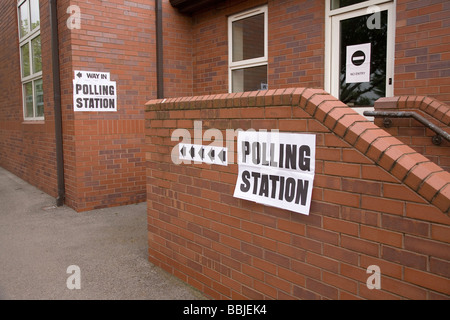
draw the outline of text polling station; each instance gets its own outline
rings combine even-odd
[[[73,97],[74,111],[86,111],[95,112],[99,111],[108,112],[117,112],[117,90],[115,81],[110,81],[110,74],[105,72],[75,71],[75,76],[73,82]]]
[[[238,159],[239,171],[234,196],[235,197],[308,215],[309,215],[315,170],[315,149],[316,139],[314,134],[296,134],[292,133],[241,131],[238,135]]]

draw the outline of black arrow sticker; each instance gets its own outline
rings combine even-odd
[[[208,155],[212,161],[213,159],[214,161],[215,154],[215,150],[213,149],[212,148],[208,154]]]
[[[204,159],[204,149],[205,148],[201,147],[198,154],[199,154],[202,160]]]
[[[226,158],[226,153],[225,149],[223,149],[219,152],[219,156],[218,154],[220,160],[223,162],[225,162]]]
[[[185,160],[191,160],[195,163],[203,163],[223,165],[227,166],[227,148],[223,148],[219,147],[211,146],[196,145],[180,143],[179,146],[179,158]]]

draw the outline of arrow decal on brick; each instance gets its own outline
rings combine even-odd
[[[190,162],[194,160],[194,163],[202,163],[222,165],[227,166],[227,148],[220,147],[216,146],[208,146],[189,144],[179,143],[179,160],[186,160]],[[186,161],[183,162],[186,163]]]
[[[219,159],[223,162],[225,162],[226,158],[226,153],[225,149],[222,149],[219,153],[218,155]]]
[[[213,161],[215,156],[215,150],[213,149],[211,149],[208,154],[209,157],[211,161]]]
[[[199,154],[200,157],[203,161],[204,157],[204,147],[201,147],[198,154]]]

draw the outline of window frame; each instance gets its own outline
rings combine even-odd
[[[232,72],[235,70],[244,69],[253,67],[264,66],[264,65],[268,67],[268,6],[264,5],[259,7],[254,8],[232,15],[228,17],[228,80],[228,89],[229,93],[233,93],[232,78]],[[233,61],[233,22],[237,21],[254,16],[259,14],[264,14],[264,56],[260,57],[237,61]]]
[[[39,24],[33,29],[31,29],[31,18],[32,14],[31,9],[31,0],[17,0],[17,7],[18,28],[19,44],[20,66],[22,96],[23,115],[24,121],[41,121],[45,119],[44,113],[41,117],[36,115],[37,111],[36,86],[36,82],[43,79],[42,74],[42,50],[41,53],[41,70],[37,72],[34,72],[34,57],[32,44],[35,39],[41,36],[41,26],[40,9],[39,12]],[[20,9],[22,5],[28,5],[28,18],[29,23],[25,34],[21,36],[21,20]],[[26,100],[27,96],[25,86],[31,82],[32,91],[33,111],[33,117],[27,116],[27,102]],[[24,59],[21,48],[28,44],[29,52],[28,57],[29,71],[29,75],[24,76]],[[42,42],[41,47],[42,49]]]
[[[340,38],[335,33],[339,30],[333,27],[334,21],[352,17],[355,14],[366,12],[369,7],[374,6],[380,7],[381,11],[388,10],[388,26],[387,45],[386,68],[386,78],[394,79],[395,41],[396,17],[396,8],[397,0],[368,0],[351,5],[335,9],[331,9],[331,2],[334,0],[325,0],[325,55],[324,90],[335,96],[339,96],[339,89],[336,76],[336,65],[338,65],[338,55],[332,54],[332,50],[339,47]],[[394,84],[386,86],[385,97],[392,97],[394,93]],[[363,115],[363,111],[373,111],[373,107],[363,108],[357,107],[353,109]],[[368,120],[373,121],[373,117],[366,117]]]
[[[395,23],[396,0],[369,0],[351,5],[335,9],[331,9],[331,2],[334,0],[325,0],[325,58],[324,67],[325,71],[324,78],[324,90],[331,93],[333,85],[332,82],[332,59],[333,55],[331,51],[334,46],[332,42],[337,40],[332,37],[332,25],[333,17],[348,13],[362,9],[366,9],[371,6],[380,6],[386,3],[393,3],[394,8],[393,23]],[[391,40],[388,39],[388,45],[390,46],[395,45],[395,29],[394,34],[391,36]],[[392,70],[392,66],[388,65],[388,70]],[[392,59],[392,56],[387,58]],[[392,73],[391,77],[393,77],[393,71]],[[390,64],[390,61],[387,62]]]

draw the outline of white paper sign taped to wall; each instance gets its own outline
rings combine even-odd
[[[73,90],[73,97],[74,111],[106,112],[117,112],[117,89],[115,81],[110,81],[110,74],[105,72],[81,71],[74,71]]]
[[[371,43],[366,43],[364,44],[354,45],[346,47],[346,83],[355,83],[370,82],[370,71],[371,49]]]
[[[308,215],[309,215],[315,169],[315,135],[309,134],[297,134],[273,132],[242,132],[238,132],[238,159],[239,171],[234,193],[235,197]]]

